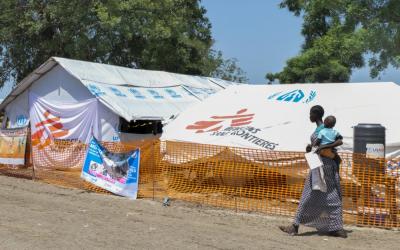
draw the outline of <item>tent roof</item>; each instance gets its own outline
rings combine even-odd
[[[334,115],[338,119],[335,128],[344,136],[344,144],[342,149],[350,151],[353,147],[353,126],[362,123],[379,123],[386,127],[386,155],[400,155],[400,113],[395,111],[400,95],[400,86],[394,83],[388,82],[386,83],[349,83],[327,84],[296,84],[274,85],[240,85],[221,91],[200,103],[189,108],[180,114],[178,118],[168,124],[164,129],[161,140],[180,141],[226,146],[285,151],[304,151],[305,147],[309,142],[309,137],[315,129],[315,124],[309,122],[309,109],[315,105],[321,105],[325,110],[325,116]]]
[[[109,98],[105,101],[101,96],[95,96],[103,103],[116,113],[128,120],[143,119],[166,119],[185,108],[188,104],[198,102],[210,94],[216,92],[236,83],[214,78],[197,76],[192,76],[161,71],[142,70],[104,64],[62,58],[56,57],[52,57],[21,81],[4,100],[0,105],[1,111],[19,95],[25,91],[28,87],[56,66],[59,65],[84,85],[92,92],[89,85],[92,84],[99,86],[104,86],[120,88],[136,87],[143,88],[163,88],[176,87],[180,86],[189,96],[186,97],[185,102],[165,101],[151,102],[129,96],[130,101],[133,105],[121,105],[115,104],[114,98]],[[150,110],[158,110],[159,112],[148,114]],[[136,108],[141,106],[146,108],[140,111]],[[146,102],[146,105],[136,105],[134,104]],[[161,109],[161,105],[165,107],[165,105],[172,107]],[[165,112],[159,111],[164,110]],[[185,106],[179,107],[181,105]]]

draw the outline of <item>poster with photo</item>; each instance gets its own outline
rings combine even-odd
[[[108,151],[94,138],[92,138],[86,156],[82,170],[81,178],[95,185],[116,194],[134,199],[138,198],[137,197],[139,173],[140,157],[140,151],[139,149],[126,153],[112,153]]]

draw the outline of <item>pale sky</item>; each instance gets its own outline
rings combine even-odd
[[[265,77],[266,72],[277,72],[281,71],[285,64],[286,60],[298,54],[304,39],[301,35],[301,31],[302,17],[296,17],[286,9],[280,9],[278,5],[281,0],[202,0],[202,4],[207,10],[207,16],[210,20],[212,24],[212,31],[215,42],[215,49],[221,50],[226,58],[238,58],[240,67],[246,72],[251,83],[266,83]],[[389,69],[381,75],[380,79],[371,79],[369,76],[369,68],[364,68],[353,73],[351,80],[352,82],[375,81],[392,81],[400,84],[400,69]]]

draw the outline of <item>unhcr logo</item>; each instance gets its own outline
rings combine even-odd
[[[27,117],[24,115],[19,115],[18,117],[17,115],[16,122],[18,127],[24,127],[26,125],[27,121]]]
[[[301,90],[299,89],[288,92],[278,92],[268,97],[268,100],[275,100],[285,102],[291,102],[298,103],[300,102],[305,103],[309,103],[313,101],[316,97],[317,93],[313,90],[306,94]]]

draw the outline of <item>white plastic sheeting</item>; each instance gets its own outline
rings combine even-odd
[[[27,92],[24,92],[24,93],[14,100],[13,105],[8,105],[5,110],[6,117],[5,122],[8,118],[9,125],[9,128],[18,128],[27,126],[29,122],[29,100]],[[6,125],[5,123],[4,126]]]
[[[134,105],[121,105],[119,97],[111,98],[96,96],[110,109],[114,112],[123,116],[126,120],[135,119],[166,119],[178,113],[190,105],[196,103],[221,90],[237,83],[206,77],[184,75],[160,71],[141,70],[96,63],[53,57],[46,62],[24,79],[16,86],[0,105],[0,110],[4,109],[17,98],[25,92],[31,91],[47,100],[54,99],[67,101],[74,100],[78,102],[93,97],[93,91],[89,87],[93,85],[104,87],[108,90],[112,87],[116,89],[127,87],[150,88],[144,92],[152,91],[156,88],[167,88],[161,92],[168,91],[173,88],[182,93],[183,99],[175,98],[171,101],[168,96],[162,100],[158,99],[151,103],[147,98],[140,99],[136,98]],[[82,91],[81,84],[89,88],[89,91]],[[163,100],[163,106],[169,107],[159,107]],[[139,110],[142,106],[145,110]],[[183,90],[189,93],[184,94]],[[140,105],[140,101],[144,103]]]
[[[98,139],[102,141],[118,141],[133,137],[119,133],[119,116],[129,120],[139,120],[153,119],[166,121],[190,106],[225,88],[238,83],[212,78],[177,74],[159,71],[139,70],[110,65],[53,57],[46,62],[20,82],[3,101],[0,105],[0,110],[4,110],[9,121],[8,128],[24,127],[29,121],[29,110],[28,95],[31,93],[50,103],[79,103],[95,97],[100,100],[98,107],[98,117],[101,130]],[[132,136],[138,138],[144,137],[144,135]],[[96,88],[101,89],[98,94]],[[106,95],[101,95],[102,91]],[[120,92],[121,96],[116,95]]]
[[[39,97],[31,93],[29,97],[30,106],[30,116],[31,124],[32,142],[38,144],[45,144],[46,140],[62,139],[77,140],[88,144],[92,138],[92,136],[99,137],[98,110],[97,106],[99,102],[94,98],[78,103],[54,102],[50,103]]]
[[[23,92],[16,97],[10,104],[5,107],[5,114],[9,121],[8,128],[14,128],[21,127],[28,124],[30,119],[29,112],[30,107],[28,94],[36,95],[45,101],[53,104],[68,103],[79,103],[94,98],[90,91],[81,83],[75,78],[65,71],[60,65],[54,67]],[[98,139],[102,141],[120,141],[118,130],[119,124],[119,116],[99,102],[97,106],[98,117],[98,121],[101,131],[99,132]]]
[[[134,69],[111,65],[90,62],[74,60],[56,57],[49,60],[55,61],[64,68],[72,75],[78,79],[113,85],[127,85],[141,87],[167,87],[181,85],[187,85],[192,87],[213,89],[218,90],[223,89],[224,87],[238,84],[232,82],[221,80],[221,83],[215,83],[219,79],[198,76],[194,76],[158,71]]]
[[[53,58],[57,63],[86,86],[93,95],[100,99],[101,102],[116,113],[127,120],[162,120],[166,121],[179,113],[191,105],[197,103],[211,95],[232,85],[239,84],[223,80],[212,78],[171,73],[167,72],[132,69],[123,67],[59,58]]]
[[[124,86],[119,86],[96,83],[83,80],[83,84],[88,88],[90,92],[100,100],[103,104],[128,121],[135,120],[168,120],[173,116],[180,113],[187,107],[195,103],[201,102],[201,101],[184,88],[180,86],[156,88]]]
[[[337,119],[336,129],[344,136],[344,144],[341,150],[353,150],[353,127],[359,123],[379,123],[386,127],[387,156],[394,156],[400,154],[400,112],[395,111],[399,104],[400,94],[400,86],[393,83],[341,83],[339,84],[299,84],[277,85],[242,85],[233,87],[215,94],[201,103],[186,110],[175,120],[171,122],[165,127],[161,140],[183,141],[228,146],[287,151],[304,151],[305,147],[309,142],[309,137],[316,126],[309,121],[309,111],[311,107],[318,104],[324,107],[326,115],[334,115]]]

